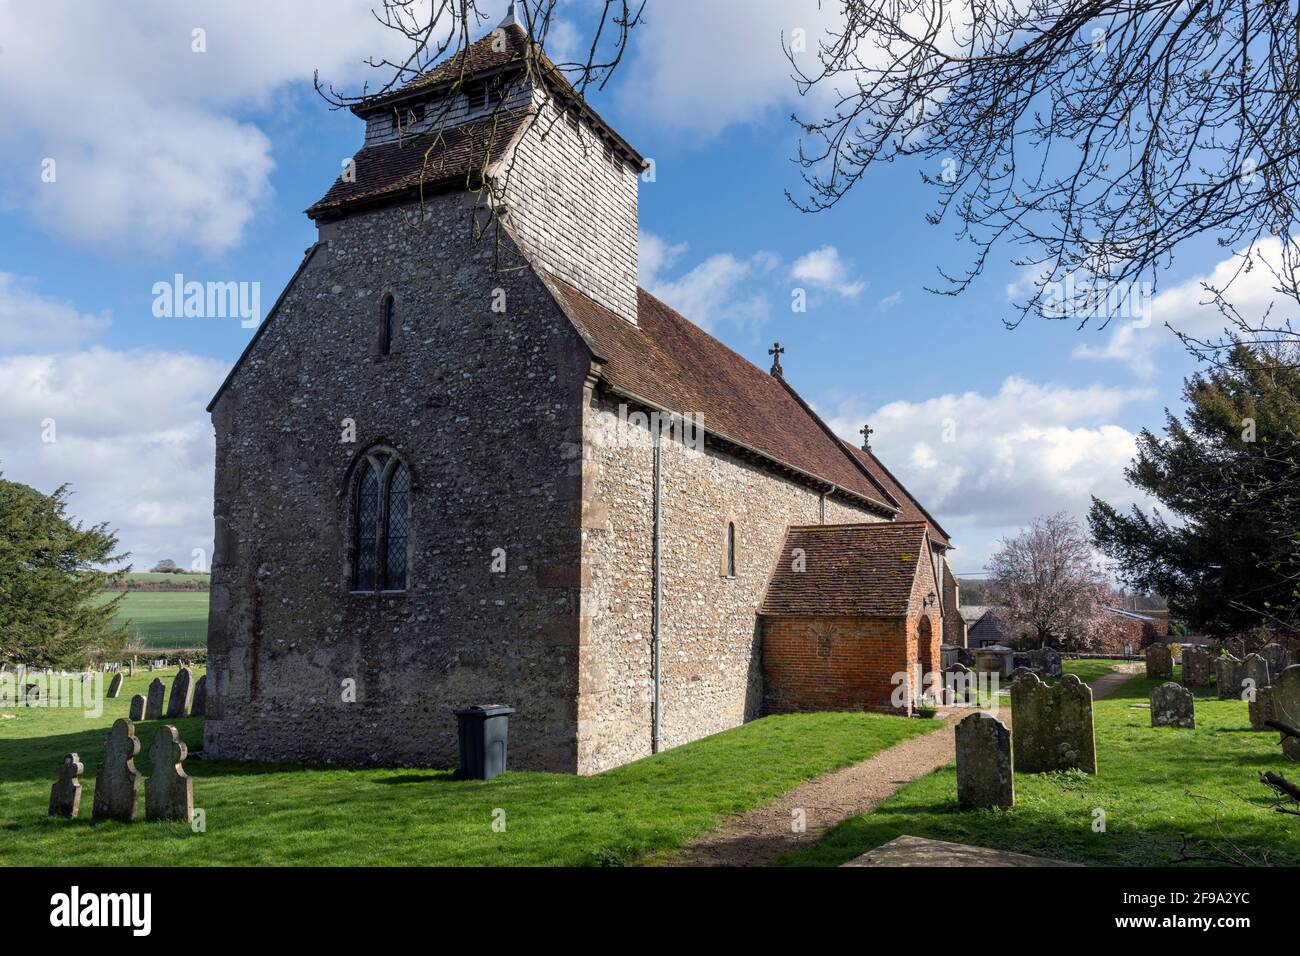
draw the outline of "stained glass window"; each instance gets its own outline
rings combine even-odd
[[[384,581],[384,590],[405,590],[407,585],[407,546],[409,515],[408,501],[409,497],[409,472],[399,463],[392,472],[388,486],[387,527],[387,542]]]
[[[367,454],[358,466],[355,497],[355,531],[352,582],[353,591],[403,591],[408,588],[409,578],[408,546],[410,535],[410,504],[411,482],[409,470],[393,453],[382,449]]]
[[[363,472],[358,483],[356,510],[356,561],[353,587],[357,590],[373,590],[377,577],[376,544],[378,540],[378,533],[380,476],[369,461],[363,464]]]

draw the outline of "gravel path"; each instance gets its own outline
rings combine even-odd
[[[955,722],[971,710],[954,711],[939,730],[904,741],[859,763],[809,781],[783,794],[774,803],[727,818],[719,827],[695,839],[666,864],[674,866],[764,866],[791,849],[815,843],[829,828],[849,817],[871,811],[907,783],[955,760]],[[1126,664],[1090,683],[1096,700],[1106,695],[1141,671],[1142,665]],[[803,810],[805,831],[795,833],[793,825],[798,810]],[[1009,708],[1000,710],[999,716],[1009,727],[1011,714]]]

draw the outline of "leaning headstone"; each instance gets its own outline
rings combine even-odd
[[[1300,730],[1300,665],[1292,665],[1285,669],[1272,685],[1272,703],[1274,714],[1273,719]],[[1300,761],[1300,739],[1283,735],[1282,746],[1284,754],[1293,761]]]
[[[72,819],[78,817],[81,795],[81,785],[78,779],[85,769],[77,753],[70,753],[65,755],[58,765],[58,777],[51,790],[48,815]]]
[[[120,694],[124,678],[120,672],[114,675],[107,691],[106,697],[109,699],[116,699]]]
[[[205,674],[199,678],[195,684],[192,704],[190,712],[192,716],[204,716],[206,709],[206,685],[207,675]]]
[[[182,764],[187,755],[187,748],[174,725],[162,725],[157,730],[149,752],[154,770],[146,782],[146,818],[150,820],[173,820],[189,822],[193,819],[193,780],[184,770]]]
[[[1156,643],[1147,647],[1145,652],[1146,678],[1151,679],[1170,680],[1172,676],[1172,657],[1168,644]]]
[[[1270,677],[1270,681],[1277,678],[1286,668],[1290,662],[1288,652],[1282,645],[1272,642],[1260,649],[1259,655],[1264,658],[1268,665]]]
[[[1273,729],[1267,726],[1266,722],[1275,718],[1273,703],[1273,687],[1256,687],[1248,700],[1248,710],[1251,729],[1255,731],[1265,731]]]
[[[146,698],[142,695],[136,693],[131,700],[129,714],[129,719],[133,721],[143,721],[146,708]]]
[[[1233,699],[1240,699],[1243,688],[1244,670],[1241,661],[1229,654],[1224,654],[1215,660],[1215,667],[1218,698],[1222,700]]]
[[[1046,685],[1036,675],[1030,674],[1016,680],[1011,687],[1015,769],[1019,772],[1045,772],[1058,770],[1079,769],[1089,773],[1096,773],[1096,761],[1091,689],[1080,681],[1077,675],[1067,674],[1054,685]]]
[[[958,800],[962,809],[977,809],[1015,806],[1011,732],[1003,723],[988,713],[980,712],[967,717],[956,726],[956,765]]]
[[[106,741],[105,760],[98,766],[93,806],[93,819],[113,819],[130,822],[136,819],[139,786],[142,775],[135,769],[133,761],[139,752],[140,744],[131,721],[120,717],[114,723]]]
[[[1190,689],[1173,682],[1166,682],[1152,689],[1150,695],[1151,727],[1165,726],[1195,728],[1194,697]]]
[[[161,678],[155,678],[151,683],[148,689],[145,713],[145,720],[151,720],[160,719],[163,715],[163,711],[165,688]]]
[[[184,717],[188,715],[192,699],[193,689],[193,678],[192,671],[187,667],[181,667],[176,677],[173,681],[166,716],[170,718]]]
[[[1265,658],[1258,654],[1248,654],[1242,662],[1242,672],[1243,684],[1240,696],[1247,701],[1259,690],[1271,686],[1271,680],[1269,667]]]
[[[1182,682],[1184,686],[1191,688],[1202,688],[1211,686],[1213,675],[1213,659],[1208,649],[1202,646],[1195,646],[1185,649],[1183,654],[1182,669]]]

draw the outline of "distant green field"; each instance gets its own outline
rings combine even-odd
[[[128,592],[119,608],[117,618],[127,624],[131,645],[163,649],[182,647],[206,647],[207,621],[209,596],[207,591],[181,592],[152,591],[148,592]],[[98,597],[105,604],[115,596],[115,592],[106,592]]]
[[[158,582],[173,583],[180,587],[193,582],[200,582],[206,586],[210,583],[210,574],[179,574],[144,572],[131,572],[126,575],[129,580],[144,582]]]

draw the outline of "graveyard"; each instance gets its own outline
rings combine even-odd
[[[857,713],[796,714],[772,716],[592,777],[512,772],[491,781],[458,781],[449,770],[332,768],[203,761],[194,757],[202,742],[202,717],[136,721],[140,749],[133,766],[147,779],[156,772],[149,752],[160,726],[175,725],[191,753],[183,768],[192,777],[194,810],[202,810],[203,833],[184,823],[145,820],[146,783],[142,781],[136,822],[91,821],[96,764],[103,759],[105,736],[116,719],[127,716],[133,695],[146,695],[152,680],[160,678],[170,691],[178,670],[173,667],[150,673],[141,667],[96,719],[68,709],[3,708],[0,733],[0,865],[139,866],[280,865],[617,865],[673,850],[733,812],[763,804],[802,781],[862,760],[900,741],[938,728],[939,722]],[[83,764],[81,810],[75,821],[48,817],[47,807],[63,756],[76,752]]]
[[[768,717],[591,777],[511,771],[491,781],[457,780],[449,770],[405,768],[360,769],[206,761],[201,756],[202,716],[166,717],[184,696],[175,667],[129,675],[98,717],[59,708],[4,708],[0,719],[0,814],[0,865],[154,866],[189,865],[671,865],[676,851],[732,814],[764,805],[800,784],[940,728],[942,721],[859,713],[805,713]],[[1277,813],[1259,774],[1290,769],[1273,732],[1252,731],[1245,702],[1221,698],[1213,686],[1180,693],[1161,676],[1136,676],[1093,704],[1095,757],[1078,743],[1068,763],[1097,769],[1053,769],[1050,756],[1026,748],[1016,766],[1012,806],[1006,762],[996,770],[1007,793],[960,791],[953,764],[913,780],[872,812],[841,822],[814,845],[784,855],[778,865],[839,866],[902,835],[1091,865],[1300,865],[1300,826],[1295,816]],[[120,736],[136,695],[147,719],[134,721],[139,800],[133,822],[91,818],[96,799],[96,765],[104,760],[106,735]],[[1022,678],[998,703],[1027,722],[1031,711],[1048,707],[1043,694],[1071,701],[1085,692],[1075,677],[1098,677],[1114,665],[1109,662],[1068,661],[1063,679]],[[69,781],[80,779],[80,813],[72,820],[49,815],[52,785],[66,795]],[[158,755],[183,755],[184,789],[163,792],[175,779],[157,772]],[[957,735],[1007,738],[992,718],[978,718]],[[83,769],[78,777],[63,759],[74,752]],[[1195,703],[1194,727],[1180,708]]]
[[[1195,689],[1195,726],[1152,726],[1151,693],[1166,680],[1139,675],[1093,705],[1097,773],[1075,770],[1015,774],[1014,809],[962,810],[957,799],[957,773],[951,765],[909,783],[874,812],[843,821],[815,846],[788,854],[777,862],[787,866],[837,866],[905,834],[1099,866],[1224,865],[1300,866],[1300,819],[1274,810],[1270,791],[1257,781],[1261,773],[1271,770],[1300,776],[1282,754],[1277,733],[1251,731],[1247,704],[1239,699],[1220,700],[1215,688]],[[1173,680],[1181,679],[1181,666],[1172,666]]]

